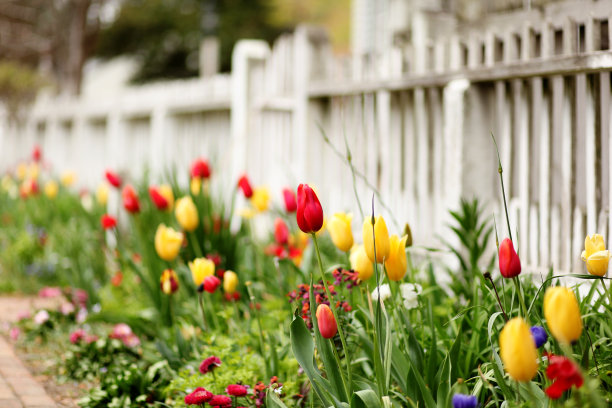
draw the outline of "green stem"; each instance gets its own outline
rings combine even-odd
[[[207,331],[208,329],[208,327],[206,321],[205,312],[203,303],[202,294],[201,292],[198,292],[198,298],[199,306],[201,311],[203,326],[204,330]]]
[[[195,254],[197,258],[202,258],[203,256],[201,249],[198,244],[196,235],[195,235],[194,231],[190,231],[189,234],[189,240],[191,244]]]
[[[612,307],[612,293],[609,292],[607,288],[605,282],[605,278],[602,277],[600,280],[601,280],[602,284],[610,302],[610,307]]]
[[[265,358],[266,376],[269,378],[273,377],[271,372],[270,374],[269,363],[270,359],[268,359],[265,352],[263,331],[260,317],[259,312],[256,307],[255,298],[250,287],[251,286],[247,286],[247,290],[249,297],[255,316],[258,327],[258,338],[261,355]]]
[[[341,342],[344,350],[346,360],[348,379],[348,389],[347,395],[352,395],[352,383],[351,360],[343,329],[339,321],[334,301],[328,286],[325,276],[318,243],[316,233],[312,233],[313,240],[318,261],[319,268],[327,296],[330,303],[332,312],[336,321]],[[316,310],[311,310],[311,318],[315,319]],[[341,369],[340,372],[344,383],[344,377]]]
[[[527,322],[528,321],[527,310],[523,295],[521,288],[520,280],[519,280],[518,276],[513,277],[513,281],[516,287],[517,293],[519,300],[521,312],[521,313]]]

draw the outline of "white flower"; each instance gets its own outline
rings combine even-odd
[[[81,198],[81,203],[84,209],[90,213],[93,208],[93,203],[94,205],[93,199],[90,194],[84,194]]]
[[[101,310],[101,305],[99,303],[95,303],[97,304],[93,305],[92,310],[93,313],[99,313]]]
[[[34,321],[36,324],[41,325],[48,321],[50,317],[49,313],[45,310],[40,310],[34,317]]]
[[[422,287],[417,284],[404,283],[400,285],[400,292],[403,299],[403,302],[406,309],[412,309],[418,307],[418,294],[422,291]]]
[[[88,314],[86,309],[84,308],[80,308],[76,316],[76,322],[80,324],[84,322],[86,319]]]
[[[282,391],[282,386],[279,387],[274,389],[273,391],[279,395],[281,395]]]
[[[380,294],[381,301],[384,301],[392,296],[391,295],[390,287],[388,284],[384,284],[380,286],[376,288],[375,288],[371,295],[371,296],[374,301],[378,301],[379,296],[379,292]]]

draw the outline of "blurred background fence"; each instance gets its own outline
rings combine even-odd
[[[367,215],[374,185],[389,209],[376,208],[394,219],[399,231],[407,221],[411,225],[416,245],[434,245],[449,219],[447,210],[456,208],[461,197],[479,196],[496,217],[501,234],[505,236],[493,132],[499,145],[511,215],[523,262],[532,268],[569,271],[577,267],[585,234],[598,232],[610,238],[611,79],[612,1],[551,1],[532,7],[491,7],[483,18],[476,9],[471,16],[461,16],[449,1],[354,0],[352,11],[352,55],[337,58],[332,52],[325,30],[305,25],[269,44],[263,41],[241,40],[233,49],[231,74],[217,74],[205,68],[198,78],[122,87],[116,90],[85,86],[79,97],[40,94],[21,125],[0,119],[0,165],[8,170],[28,154],[34,144],[39,144],[56,170],[77,170],[82,185],[96,186],[106,168],[116,169],[137,178],[147,166],[154,177],[174,166],[181,168],[200,155],[212,160],[220,185],[231,185],[245,171],[256,184],[266,184],[279,195],[281,187],[307,181],[318,187],[326,211],[349,210],[359,214],[346,147],[357,174],[357,193]],[[103,75],[93,69],[88,75]]]

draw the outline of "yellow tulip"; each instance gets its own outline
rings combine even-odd
[[[350,250],[353,245],[353,236],[351,226],[352,214],[340,213],[335,213],[331,218],[327,227],[331,236],[331,238],[335,246],[342,251],[347,252]]]
[[[391,281],[398,281],[403,278],[407,270],[407,258],[405,250],[407,240],[407,236],[402,237],[401,239],[396,235],[392,235],[389,239],[390,250],[388,259],[385,260],[385,265],[388,277]]]
[[[167,227],[163,224],[160,224],[157,229],[154,242],[156,251],[160,258],[166,261],[171,261],[175,259],[179,252],[184,238],[183,233],[175,231],[174,229]]]
[[[96,193],[96,198],[99,204],[103,206],[107,204],[109,192],[109,187],[107,183],[101,183],[98,187]]]
[[[250,199],[251,203],[255,209],[259,212],[263,212],[267,210],[269,206],[269,202],[270,198],[269,190],[265,187],[258,187],[253,190],[253,194]]]
[[[46,196],[51,199],[55,199],[58,193],[59,187],[56,181],[52,180],[50,180],[45,184],[44,191]]]
[[[553,336],[559,341],[565,343],[569,343],[577,340],[580,336],[583,328],[581,318],[578,302],[574,293],[571,289],[560,286],[547,288],[544,298],[544,314],[549,328]]]
[[[14,188],[15,184],[12,178],[7,174],[2,178],[1,184],[2,188],[5,192],[9,192],[10,190]]]
[[[538,370],[538,357],[535,342],[530,331],[530,326],[520,317],[515,317],[507,322],[501,332],[499,337],[500,355],[506,371],[514,380],[524,382],[530,381],[536,374]]]
[[[183,229],[190,232],[195,230],[198,226],[199,220],[197,209],[191,197],[187,196],[181,198],[176,201],[175,211],[175,215],[179,223]]]
[[[188,265],[191,271],[193,280],[196,286],[198,286],[202,284],[206,277],[213,275],[215,270],[215,265],[213,261],[209,259],[205,258],[196,258],[193,262],[189,262]]]
[[[31,163],[28,169],[28,178],[35,180],[38,178],[40,171],[39,165],[36,163]]]
[[[174,197],[172,189],[168,184],[163,184],[158,187],[158,191],[161,196],[165,198],[168,203],[167,211],[171,211],[174,205]]]
[[[16,175],[18,179],[18,180],[22,181],[27,177],[28,169],[26,164],[22,162],[21,164],[20,162],[16,169]]]
[[[230,270],[224,272],[223,279],[223,287],[225,292],[229,294],[233,294],[235,292],[238,285],[238,277],[236,273]]]
[[[609,260],[612,256],[611,251],[606,250],[604,240],[602,236],[598,234],[585,237],[585,249],[582,253],[581,258],[586,264],[588,272],[593,275],[599,276],[603,276],[607,273],[608,269]]]
[[[199,177],[193,177],[190,182],[190,188],[191,194],[195,196],[200,194],[200,193],[202,189],[202,179]]]
[[[364,281],[368,280],[372,276],[374,271],[372,262],[369,258],[365,250],[364,245],[358,245],[351,250],[350,259],[351,268],[358,273],[360,280]]]
[[[62,184],[66,187],[69,187],[74,184],[74,183],[76,179],[76,175],[74,172],[70,171],[67,171],[63,172],[60,179]]]
[[[382,216],[379,215],[375,220],[374,225],[375,244],[374,242],[372,225],[370,217],[366,218],[363,225],[363,240],[366,252],[371,261],[381,263],[389,257],[390,247],[389,236],[386,224]],[[374,244],[376,247],[376,255],[375,257]]]

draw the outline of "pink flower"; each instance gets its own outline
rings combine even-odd
[[[87,302],[88,298],[88,294],[85,290],[81,289],[76,289],[73,291],[72,298],[73,302],[77,305],[81,306],[82,308],[86,307]]]
[[[31,312],[28,310],[23,310],[17,314],[17,321],[19,321],[30,318],[31,316]]]
[[[88,335],[85,337],[85,341],[88,345],[89,344],[98,340],[100,338],[96,335]]]
[[[40,310],[34,317],[34,322],[39,325],[41,325],[48,321],[50,317],[49,313],[45,310]]]
[[[12,327],[10,330],[9,335],[12,341],[17,341],[21,333],[21,330],[17,327]]]
[[[140,341],[138,336],[133,333],[123,338],[122,340],[125,346],[130,347],[135,347],[140,345]]]
[[[38,296],[41,298],[50,298],[57,297],[61,296],[62,292],[61,291],[58,287],[44,287],[38,292]]]
[[[87,309],[83,308],[80,308],[77,314],[75,319],[78,324],[85,322],[86,319],[88,314]]]
[[[63,303],[59,308],[61,313],[65,316],[70,315],[68,314],[74,313],[75,309],[74,305],[71,303]]]
[[[84,329],[80,328],[71,333],[69,339],[72,344],[76,344],[78,343],[87,336],[87,334]]]
[[[238,384],[232,384],[227,386],[226,391],[227,394],[232,396],[241,397],[246,395],[248,391],[248,389],[246,386]]]
[[[122,339],[132,334],[132,330],[131,330],[130,326],[124,323],[120,323],[115,325],[112,332],[109,336],[110,338],[117,339]]]
[[[185,396],[185,403],[188,405],[201,405],[210,400],[213,396],[213,394],[201,387],[197,387],[193,392]]]
[[[221,362],[219,358],[215,356],[211,356],[211,357],[206,358],[201,364],[199,368],[200,372],[203,374],[210,372],[221,365]]]

